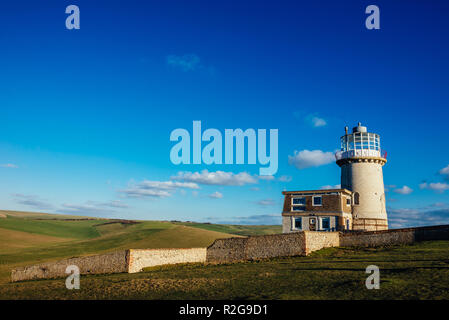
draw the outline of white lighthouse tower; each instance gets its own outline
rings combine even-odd
[[[368,132],[366,127],[358,123],[358,126],[353,128],[352,133],[348,133],[348,127],[345,128],[345,135],[341,137],[341,151],[336,154],[337,163],[341,168],[341,187],[352,191],[352,202],[353,230],[365,230],[369,231],[384,230],[388,229],[388,224],[385,200],[385,196],[382,167],[387,161],[385,152],[381,152],[380,141],[380,135]]]

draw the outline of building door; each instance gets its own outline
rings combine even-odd
[[[316,225],[317,219],[315,218],[310,218],[309,221],[309,230],[312,231],[316,231]]]

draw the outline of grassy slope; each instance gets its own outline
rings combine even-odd
[[[29,233],[27,232],[17,231],[0,228],[0,252],[12,252],[15,250],[36,246],[36,244],[50,244],[54,243],[68,241],[62,238],[43,235]]]
[[[278,225],[234,225],[212,224],[203,223],[185,222],[177,222],[177,224],[214,231],[244,236],[258,235],[273,234],[282,232],[282,226]]]
[[[449,241],[419,242],[414,245],[372,249],[354,248],[331,248],[318,251],[307,257],[292,257],[232,264],[214,265],[191,264],[149,268],[144,273],[88,276],[81,276],[81,290],[65,290],[64,279],[32,281],[27,282],[0,284],[0,299],[10,298],[69,299],[449,299]],[[381,285],[380,290],[367,290],[365,286],[366,267],[373,264],[380,267]]]
[[[0,284],[9,281],[10,271],[15,267],[76,256],[86,255],[109,252],[121,249],[136,248],[167,248],[204,247],[210,245],[216,238],[224,238],[233,236],[229,234],[172,224],[168,222],[154,221],[145,221],[135,224],[122,224],[118,223],[106,224],[104,219],[97,219],[74,221],[68,221],[62,219],[72,219],[72,216],[26,213],[14,212],[12,216],[7,212],[7,218],[0,219]],[[46,220],[41,220],[43,216]]]
[[[15,211],[9,210],[0,210],[0,214],[5,215],[12,217],[24,218],[51,219],[96,219],[107,220],[105,219],[99,218],[95,218],[83,216],[68,215],[62,214],[52,214],[36,212]]]
[[[6,219],[0,219],[0,228],[25,232],[33,234],[37,234],[56,237],[72,239],[85,239],[94,238],[100,236],[99,232],[93,226],[102,222],[103,221],[97,220],[69,221],[59,220],[40,220],[26,219],[8,216]]]

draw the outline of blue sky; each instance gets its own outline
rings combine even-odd
[[[352,127],[359,121],[381,136],[382,148],[388,151],[388,161],[384,169],[390,227],[449,223],[449,89],[449,5],[447,1],[427,3],[420,1],[315,1],[311,3],[287,1],[18,1],[2,4],[0,16],[0,199],[3,209],[37,211],[135,219],[168,219],[239,223],[280,223],[283,190],[317,189],[340,184],[340,170],[329,155],[337,149],[345,125]],[[170,132],[178,127],[192,131],[193,120],[200,120],[204,129],[279,129],[279,170],[270,181],[257,176],[259,165],[175,165],[170,162]],[[364,9],[372,3],[380,7],[380,30],[366,30]],[[65,6],[77,4],[81,12],[80,30],[66,30]]]

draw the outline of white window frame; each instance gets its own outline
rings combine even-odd
[[[354,194],[353,192],[352,199],[352,204],[355,206],[359,206],[360,204],[360,194],[359,192],[355,192]],[[358,203],[356,203],[355,199],[357,194],[358,196]]]
[[[352,202],[352,199],[349,197],[345,197],[346,199],[346,206],[351,206]],[[349,199],[349,204],[348,202]]]
[[[323,216],[325,217],[320,217],[319,222],[320,226],[320,230],[327,230],[331,230],[332,220],[331,222],[331,217],[327,216]],[[325,219],[329,219],[329,228],[324,229],[326,228],[323,227],[323,220]]]
[[[305,204],[294,204],[293,201],[295,199],[304,199],[305,201],[306,202],[306,197],[304,196],[296,196],[291,198],[291,212],[301,212],[306,211],[306,203]],[[294,207],[299,208],[303,208],[300,210],[294,210]]]
[[[312,206],[322,206],[323,200],[322,195],[318,195],[320,196],[312,196]],[[321,198],[321,203],[319,204],[315,204],[314,201],[315,198]]]
[[[294,230],[303,230],[303,224],[302,217],[292,216],[291,225],[291,229]],[[295,223],[297,218],[301,219],[301,227],[300,229],[296,228]]]

